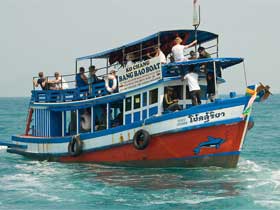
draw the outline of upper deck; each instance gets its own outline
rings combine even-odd
[[[101,67],[97,67],[98,72],[97,75],[101,78],[106,77],[112,69],[117,70],[118,84],[118,91],[114,91],[124,94],[139,89],[144,88],[154,83],[156,83],[180,79],[188,70],[190,66],[195,66],[195,68],[200,74],[200,79],[205,79],[205,74],[200,72],[199,69],[201,65],[206,65],[208,71],[215,71],[218,83],[225,82],[221,77],[221,70],[237,64],[244,60],[241,58],[219,58],[218,49],[218,35],[204,31],[197,31],[197,35],[194,30],[175,30],[173,31],[162,31],[149,36],[143,39],[112,49],[102,52],[77,58],[76,61],[76,74],[63,75],[64,83],[68,83],[69,87],[70,88],[57,90],[35,90],[35,87],[32,92],[31,103],[35,104],[60,103],[82,101],[87,99],[102,98],[109,95],[109,93],[111,98],[115,94],[111,94],[106,88],[106,85],[104,80],[95,84],[91,83],[83,87],[78,87],[75,78],[81,66],[88,67],[90,66],[100,64]],[[127,86],[129,82],[124,83],[122,78],[126,78],[125,76],[128,70],[126,65],[128,61],[127,57],[132,55],[133,66],[130,68],[135,71],[140,71],[142,64],[146,64],[147,62],[156,64],[161,61],[153,58],[151,59],[146,55],[152,53],[155,46],[160,46],[161,50],[167,58],[167,63],[163,64],[159,63],[158,77],[149,81],[144,77],[134,78],[134,81],[138,81],[144,80],[144,82],[125,88],[122,86]],[[192,60],[181,62],[171,62],[170,57],[171,49],[173,45],[173,41],[177,35],[181,37],[184,45],[193,42],[197,36],[198,46],[203,45],[211,55],[213,58]]]

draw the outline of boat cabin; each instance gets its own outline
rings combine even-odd
[[[115,130],[125,130],[135,125],[142,125],[151,120],[155,120],[159,117],[167,116],[171,112],[163,108],[164,95],[169,87],[173,88],[173,98],[176,98],[181,109],[198,109],[211,103],[207,98],[206,90],[207,86],[205,69],[209,72],[213,72],[215,80],[215,95],[218,100],[218,86],[226,81],[222,78],[222,70],[242,62],[242,58],[219,58],[218,35],[211,32],[190,30],[175,30],[173,31],[162,31],[126,45],[99,53],[77,58],[75,63],[76,73],[68,75],[62,75],[62,82],[68,84],[68,89],[46,90],[39,90],[33,87],[30,105],[30,113],[25,135],[29,135],[37,137],[61,137],[79,134],[84,135],[98,135],[109,134]],[[196,52],[198,46],[203,46],[212,57],[208,58],[173,62],[171,50],[177,36],[181,37],[184,45],[191,43],[197,38],[198,44],[192,48],[186,50],[186,58],[191,50]],[[188,84],[182,77],[188,72],[191,67],[199,74],[200,93],[202,104],[196,107],[192,106]],[[81,67],[87,69],[94,65],[98,81],[92,82],[88,79],[88,84],[82,86],[78,84],[77,79]],[[154,55],[157,46],[167,58],[166,64],[162,62],[159,56]],[[48,76],[46,81],[51,81],[52,77]],[[89,76],[90,72],[86,71],[84,75]]]

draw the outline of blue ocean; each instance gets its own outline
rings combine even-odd
[[[124,210],[135,209],[151,210],[214,209],[223,210],[243,209],[247,210],[254,209],[280,209],[280,114],[279,110],[280,104],[280,95],[274,95],[264,103],[255,105],[253,111],[255,126],[247,135],[242,154],[237,169],[225,169],[216,167],[189,169],[184,168],[150,169],[111,167],[92,164],[65,164],[53,162],[43,162],[31,160],[18,155],[8,153],[0,148],[0,210],[42,210],[59,209],[76,210],[85,209],[116,210],[120,209]],[[10,139],[11,134],[23,133],[27,114],[28,98],[0,98],[0,139]]]

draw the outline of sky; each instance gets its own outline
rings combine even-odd
[[[192,29],[192,0],[103,0],[0,0],[0,97],[30,96],[30,92],[32,88],[32,79],[40,70],[51,76],[56,71],[66,74],[75,73],[75,58],[120,46],[162,30],[185,29]],[[248,83],[252,84],[260,82],[270,85],[273,93],[280,93],[280,87],[278,59],[280,29],[279,24],[280,16],[278,11],[280,7],[280,0],[197,0],[201,7],[201,24],[199,30],[205,30],[219,34],[219,57],[244,57]],[[245,88],[242,64],[225,71],[223,75],[227,83],[222,85],[220,93],[228,93],[229,91],[244,92]]]

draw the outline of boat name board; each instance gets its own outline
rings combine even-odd
[[[205,123],[213,121],[222,120],[220,119],[226,118],[226,113],[225,111],[221,111],[217,110],[218,111],[212,111],[198,114],[190,115],[189,115],[183,118],[178,119],[176,124],[177,124],[178,127],[186,125],[201,123]]]
[[[124,67],[126,68],[122,68],[118,71],[118,75],[119,91],[121,92],[140,87],[141,86],[150,84],[154,82],[162,79],[162,76],[161,65],[159,57],[156,57],[151,59],[140,62],[138,62],[130,66]]]

